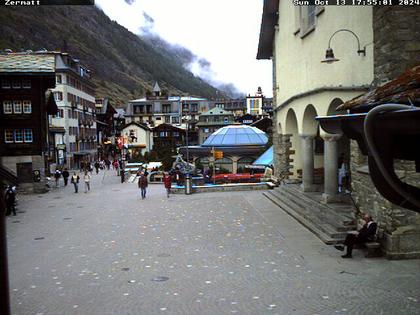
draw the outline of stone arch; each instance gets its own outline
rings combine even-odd
[[[350,139],[343,134],[337,141],[336,157],[333,158],[338,161],[337,166],[339,169],[344,161],[349,166],[351,162]],[[330,103],[326,114],[329,116],[333,115],[337,115],[346,114],[346,110],[337,111],[336,108],[343,103],[342,99],[338,98],[334,98]],[[350,175],[347,182],[343,185],[342,190],[350,190],[351,182],[351,175]]]
[[[247,165],[251,165],[252,163],[255,159],[250,157],[243,157],[239,159],[237,163],[238,173],[244,173],[248,170],[244,167]],[[248,171],[249,173],[249,168]]]
[[[223,158],[215,160],[215,167],[220,169],[221,170],[225,169],[226,170],[230,173],[233,172],[233,160],[229,158],[225,157],[223,157]]]
[[[206,169],[208,169],[210,165],[209,160],[209,158],[207,157],[197,157],[194,162],[196,166],[200,166],[200,164],[202,168],[203,166],[203,170]]]
[[[309,104],[305,109],[303,116],[302,127],[302,134],[305,135],[310,135],[314,136],[317,134],[319,125],[315,118],[317,116],[317,112],[315,108],[312,104]]]
[[[330,103],[330,104],[327,111],[326,115],[331,116],[329,115],[345,114],[346,112],[345,110],[337,111],[336,108],[344,102],[339,98],[334,98]]]
[[[290,144],[291,144],[288,156],[289,174],[290,179],[298,179],[299,175],[298,174],[302,167],[301,164],[301,159],[300,155],[301,151],[301,146],[299,134],[298,124],[298,120],[295,112],[293,109],[289,109],[286,116],[285,130],[286,134],[290,137]]]

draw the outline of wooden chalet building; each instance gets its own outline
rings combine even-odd
[[[153,138],[154,150],[158,147],[177,147],[185,145],[186,130],[182,128],[179,128],[169,124],[161,124],[153,129]]]
[[[44,55],[28,53],[9,53],[0,55],[0,102],[1,106],[0,115],[0,165],[16,174],[21,187],[29,191],[41,191],[45,186],[43,180],[48,169],[48,155],[50,150],[48,140],[48,116],[57,113],[57,107],[51,93],[47,96],[47,90],[55,87],[55,60],[53,55]]]

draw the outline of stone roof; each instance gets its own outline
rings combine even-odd
[[[382,86],[376,88],[361,96],[357,97],[342,104],[336,110],[343,110],[350,109],[350,110],[361,107],[365,108],[369,108],[388,103],[411,104],[418,106],[420,105],[420,65],[408,69],[398,77]]]
[[[54,55],[31,54],[25,53],[14,53],[12,54],[0,55],[0,72],[6,73],[55,73],[55,59]]]

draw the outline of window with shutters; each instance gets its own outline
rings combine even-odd
[[[307,6],[300,6],[295,9],[295,29],[294,33],[295,35],[299,34],[301,38],[303,38],[310,33],[316,28],[317,18],[324,10],[324,6],[309,5]]]

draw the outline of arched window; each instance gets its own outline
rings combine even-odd
[[[215,166],[218,172],[221,173],[231,173],[233,170],[233,163],[231,159],[224,157],[224,158],[216,160],[215,162]]]
[[[240,159],[239,158],[237,168],[238,166],[237,172],[240,173],[249,173],[249,169],[246,168],[247,165],[251,165],[254,160],[253,158],[248,157],[244,157]]]

